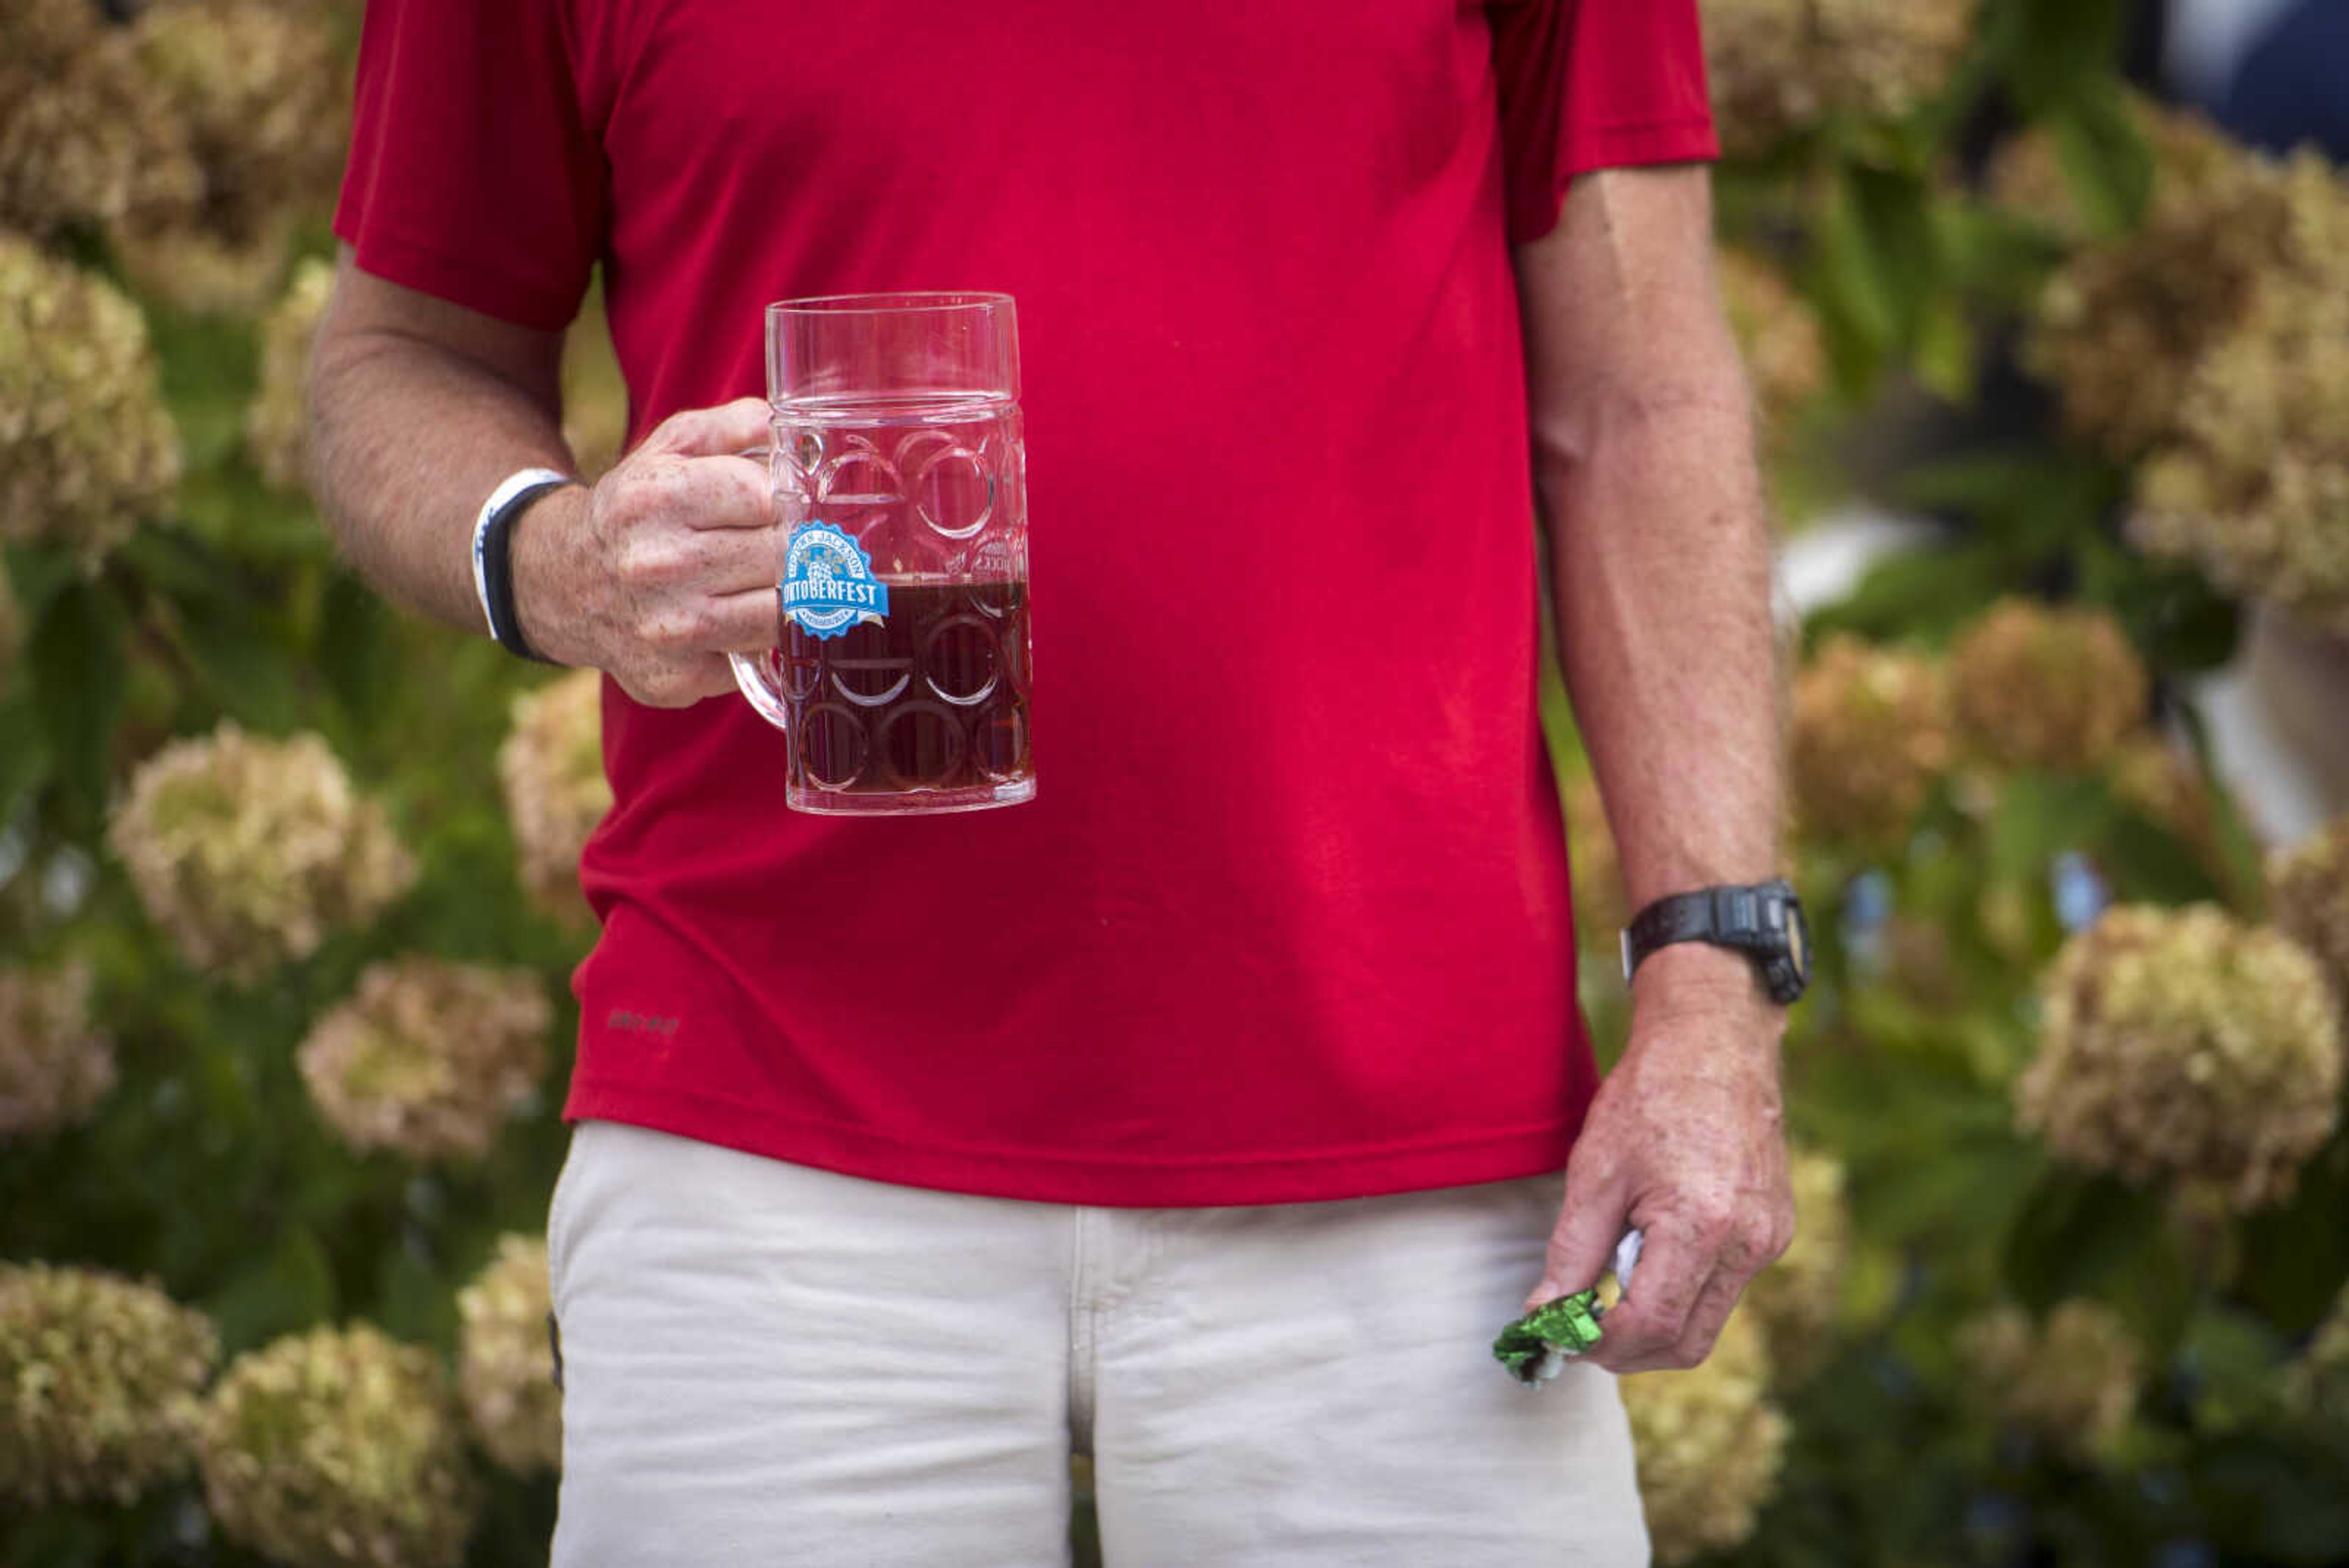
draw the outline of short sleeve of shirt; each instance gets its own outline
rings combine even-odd
[[[352,145],[335,222],[336,233],[354,248],[360,270],[518,325],[557,331],[573,320],[604,241],[605,177],[599,147],[585,126],[559,0],[368,0],[358,61]]]
[[[1696,0],[1489,0],[1505,159],[1509,238],[1523,244],[1554,229],[1567,189],[1576,176],[1594,169],[1708,160],[1719,155],[1710,109]]]

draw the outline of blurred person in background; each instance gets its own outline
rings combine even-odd
[[[2168,65],[2175,84],[2242,140],[2279,154],[2313,142],[2336,161],[2349,160],[2349,0],[2173,0]]]
[[[503,530],[523,651],[605,671],[605,752],[616,801],[584,860],[603,935],[583,969],[574,1140],[548,1228],[565,1385],[559,1563],[1050,1562],[1065,1552],[1071,1446],[1089,1451],[1111,1563],[1638,1563],[1647,1552],[1615,1374],[1695,1364],[1791,1228],[1776,1054],[1785,1002],[1711,910],[1777,910],[1778,690],[1749,400],[1712,277],[1711,129],[1693,3],[966,8],[921,0],[846,9],[378,0],[367,8],[337,282],[311,381],[316,487],[351,560],[391,597],[479,631],[471,545],[484,520]],[[1019,300],[1034,494],[1042,793],[1018,810],[876,824],[783,811],[781,742],[734,697],[723,655],[774,642],[777,540],[763,465],[760,308],[775,297],[910,288],[1001,288]],[[1562,655],[1634,901],[1672,918],[1636,971],[1631,1042],[1602,1088],[1578,1011],[1560,808],[1537,720],[1535,498],[1556,560]],[[569,474],[555,385],[560,340],[598,263],[634,410],[634,451],[595,485],[511,483],[534,467]],[[1589,1286],[1629,1225],[1649,1251],[1598,1352],[1536,1397],[1495,1368],[1485,1345],[1526,1302]]]

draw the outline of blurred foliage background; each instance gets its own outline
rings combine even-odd
[[[2341,1127],[2349,951],[2349,821],[2295,843],[2264,843],[2230,793],[2198,695],[2254,628],[2349,659],[2349,185],[2315,153],[2263,156],[2128,85],[2137,22],[2120,0],[1705,0],[1714,86],[1731,158],[1720,173],[1724,293],[1754,369],[1775,488],[1790,534],[1856,503],[1909,518],[1903,543],[1795,627],[1788,861],[1813,913],[1820,972],[1786,1048],[1801,1236],[1754,1290],[1706,1367],[1625,1382],[1659,1560],[1800,1564],[2324,1563],[2349,1560],[2349,1147]],[[593,676],[548,674],[385,608],[340,566],[301,487],[300,386],[326,284],[358,6],[350,0],[7,0],[0,9],[0,1561],[12,1564],[510,1564],[544,1560],[560,1424],[544,1344],[543,1210],[564,1143],[555,1115],[574,1020],[564,981],[594,935],[572,871],[604,805]],[[1600,1034],[1619,1040],[1624,1000],[1602,941],[1622,917],[1603,812],[1553,678],[1550,708]],[[565,370],[569,431],[590,470],[616,455],[626,402],[592,301]]]

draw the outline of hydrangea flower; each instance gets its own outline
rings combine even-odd
[[[0,541],[50,541],[92,563],[144,521],[168,510],[180,479],[179,435],[161,400],[158,369],[142,317],[133,304],[104,281],[46,254],[23,237],[0,233]]]
[[[2089,244],[2086,227],[2052,172],[2057,161],[2042,137],[2002,161],[1999,185],[2079,246],[2049,284],[2023,349],[2026,362],[2057,387],[2069,425],[2120,462],[2140,461],[2130,535],[2145,549],[2191,563],[2224,592],[2268,600],[2321,628],[2349,629],[2349,185],[2312,149],[2279,161],[2240,147],[2195,116],[2139,102],[2135,112],[2157,165],[2149,212],[2134,233]]]
[[[561,1394],[554,1383],[547,1321],[550,1306],[547,1248],[543,1240],[511,1234],[500,1238],[495,1257],[458,1296],[460,1327],[460,1387],[475,1435],[495,1461],[514,1472],[526,1473],[558,1467],[561,1454]]]
[[[1785,1253],[1750,1282],[1743,1300],[1767,1340],[1772,1365],[1782,1382],[1792,1384],[1816,1370],[1824,1358],[1851,1240],[1851,1222],[1845,1200],[1846,1174],[1842,1162],[1825,1153],[1797,1147],[1790,1151],[1790,1176],[1796,1214],[1796,1230]]]
[[[202,196],[185,211],[116,224],[112,236],[125,270],[140,288],[190,310],[255,308],[278,286],[295,218],[331,200],[347,145],[347,72],[336,57],[331,36],[320,17],[264,0],[173,0],[146,8],[132,27],[138,58],[169,112],[185,128],[202,181]]]
[[[2118,623],[2101,609],[2057,607],[2011,597],[1992,607],[1958,639],[1950,659],[1952,691],[1961,733],[1975,753],[2001,764],[2079,771],[2096,769],[2144,719],[2151,688],[2146,669]]]
[[[351,996],[321,1017],[296,1051],[300,1071],[319,1113],[355,1149],[390,1149],[421,1159],[478,1158],[486,1153],[500,1124],[533,1090],[544,1070],[552,1011],[535,975],[527,971],[493,969],[412,955],[368,966]]]
[[[128,30],[106,25],[93,0],[13,0],[0,20],[0,224],[44,240],[69,223],[106,223],[139,213],[182,208],[195,200],[202,187],[182,125],[171,114],[139,63]]]
[[[2240,320],[2192,369],[2184,381],[2176,428],[2141,470],[2129,536],[2147,550],[2188,561],[2225,593],[2269,601],[2313,626],[2349,635],[2349,267],[2319,286],[2263,279]],[[2338,210],[2330,244],[2349,247],[2349,196],[2334,189],[2326,197]]]
[[[1827,362],[1819,319],[1807,302],[1795,292],[1773,265],[1748,252],[1725,247],[1719,253],[1718,265],[1725,310],[1745,359],[1765,433],[1781,436],[1805,407],[1818,398],[1827,384]]]
[[[1763,1332],[1752,1314],[1741,1309],[1732,1313],[1708,1360],[1692,1370],[1643,1373],[1623,1378],[1619,1385],[1633,1436],[1640,1487],[1656,1562],[1673,1565],[1705,1552],[1735,1547],[1751,1535],[1760,1511],[1775,1492],[1788,1430],[1785,1417],[1769,1399],[1771,1367]]]
[[[1735,155],[1754,155],[1834,114],[1895,119],[1946,89],[1972,35],[1980,0],[1918,0],[1917,4],[1892,5],[1875,0],[1703,0],[1702,17],[1715,111],[1725,150]]]
[[[2002,1419],[2076,1459],[2090,1459],[2109,1450],[2127,1427],[2138,1393],[2142,1352],[2127,1328],[2109,1308],[2089,1300],[2069,1300],[2055,1305],[2040,1324],[2017,1305],[2005,1305],[1961,1328],[1958,1343],[1971,1381],[1987,1390]]]
[[[311,348],[333,289],[334,269],[330,264],[314,258],[300,265],[285,295],[263,322],[260,385],[245,421],[247,449],[257,469],[271,484],[292,492],[305,489],[305,400]]]
[[[1954,722],[1947,680],[1943,670],[1920,655],[1871,646],[1842,633],[1828,639],[1794,680],[1789,765],[1793,796],[1807,833],[1866,846],[1895,842],[1904,836],[1934,784],[1954,756]]]
[[[152,1484],[184,1471],[190,1460],[202,1390],[217,1355],[216,1334],[208,1320],[147,1284],[98,1271],[36,1263],[0,1263],[0,1497],[21,1508],[97,1499],[128,1504]]]
[[[85,1120],[117,1080],[110,1043],[93,1027],[89,1008],[91,975],[87,965],[72,964],[46,971],[0,965],[0,1145],[26,1135],[49,1131]]]
[[[392,1341],[368,1325],[290,1335],[233,1362],[204,1405],[199,1449],[206,1501],[215,1523],[232,1539],[287,1568],[454,1568],[461,1562],[477,1496],[466,1475],[458,1415],[441,1365],[429,1351]]]
[[[583,916],[586,909],[578,887],[579,858],[589,836],[613,804],[604,769],[601,744],[601,676],[594,670],[579,670],[513,700],[512,726],[497,757],[501,782],[518,850],[520,879],[536,902],[552,911]]]
[[[2165,1176],[2222,1197],[2239,1210],[2255,1210],[2289,1195],[2301,1164],[2326,1141],[2335,1125],[2344,1070],[2342,1034],[2335,1003],[2315,958],[2280,931],[2241,924],[2214,906],[2115,908],[2065,945],[2044,981],[2044,1025],[2035,1057],[2014,1085],[2019,1120],[2068,1163],[2139,1181]]]
[[[254,737],[226,722],[209,736],[171,742],[136,770],[108,836],[153,920],[173,937],[191,963],[250,981],[278,961],[309,956],[331,929],[363,924],[408,888],[415,875],[413,862],[393,836],[379,805],[358,795],[323,738],[309,732],[279,741]]]
[[[2270,856],[2266,878],[2272,922],[2317,958],[2325,970],[2337,1002],[2349,1010],[2349,815],[2336,818],[2301,845]]]

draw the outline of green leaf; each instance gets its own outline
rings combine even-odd
[[[2116,66],[2127,13],[2123,0],[2027,0],[2002,7],[1992,16],[1993,45],[2008,84],[2027,117],[2044,119],[2066,104],[2106,87]]]
[[[1977,342],[1973,325],[1957,297],[1943,292],[1929,299],[1919,325],[1916,356],[1917,378],[1925,388],[1950,403],[1962,405],[1971,402],[1977,385]]]
[[[2217,1442],[2199,1458],[2195,1477],[2197,1502],[2212,1536],[2230,1546],[2228,1561],[2336,1565],[2349,1555],[2349,1490],[2343,1487],[2338,1465],[2287,1445],[2277,1434],[2243,1433]]]
[[[127,681],[126,631],[120,609],[100,582],[77,578],[57,592],[36,625],[27,649],[35,715],[62,781],[74,800],[95,818],[104,808],[115,722]]]
[[[367,585],[348,573],[337,570],[329,578],[322,597],[316,654],[319,669],[328,686],[353,722],[364,728],[379,718],[390,695],[395,676],[392,644],[382,603]]]
[[[2107,236],[2133,230],[2141,222],[2151,198],[2155,171],[2152,151],[2138,131],[2118,83],[2106,81],[2068,99],[2050,124],[2056,153],[2072,192],[2093,233]]]
[[[241,593],[185,602],[181,607],[180,628],[184,642],[202,679],[207,693],[223,711],[257,729],[274,732],[292,727],[297,711],[296,661],[276,615],[264,606]]]
[[[2111,1178],[2086,1175],[2052,1167],[2025,1201],[2005,1240],[2002,1253],[2005,1279],[2018,1299],[2037,1314],[2069,1297],[2096,1294],[2100,1286],[2140,1262],[2140,1253],[2162,1241],[2163,1208],[2158,1192],[2131,1188]]]
[[[197,538],[178,528],[150,528],[140,530],[110,558],[109,565],[137,580],[141,587],[174,601],[217,597],[233,589],[234,567]]]
[[[1851,199],[1899,342],[1912,342],[1929,303],[1940,288],[1941,270],[1930,187],[1918,176],[1856,167],[1846,173]]]
[[[224,1352],[232,1355],[335,1317],[337,1299],[328,1256],[316,1235],[305,1226],[287,1225],[270,1251],[238,1272],[205,1303],[221,1329]]]
[[[2025,772],[2015,772],[2003,782],[1991,827],[1990,863],[1993,875],[2008,880],[2035,882],[2043,879],[2053,861],[2066,850],[2085,850],[2094,844],[2114,814],[2108,787],[2102,779]]]
[[[6,581],[21,614],[29,618],[37,619],[52,597],[67,585],[86,576],[70,552],[55,546],[15,545],[5,550]]]
[[[1994,551],[1977,541],[1894,554],[1872,566],[1845,599],[1805,618],[1804,634],[1810,643],[1836,630],[1848,631],[1876,640],[1943,641],[2013,585],[2005,565]]]
[[[0,697],[0,734],[13,737],[9,744],[0,745],[0,823],[12,816],[16,804],[47,774],[49,758],[36,728],[29,695],[13,689]]]
[[[2083,598],[2107,606],[2126,624],[2132,639],[2158,668],[2168,672],[2189,673],[2216,670],[2231,659],[2240,639],[2240,608],[2189,567],[2144,556],[2110,540],[2083,538],[2079,554]]]
[[[2341,1132],[2302,1170],[2293,1196],[2282,1205],[2258,1212],[2243,1226],[2243,1261],[2237,1278],[2238,1294],[2286,1333],[2304,1332],[2324,1314],[2349,1281],[2349,1229],[2342,1220],[2349,1210],[2349,1132]]]
[[[437,1345],[451,1344],[456,1337],[457,1319],[454,1299],[441,1268],[405,1245],[386,1251],[380,1264],[376,1307],[370,1315],[388,1333],[406,1341]]]

